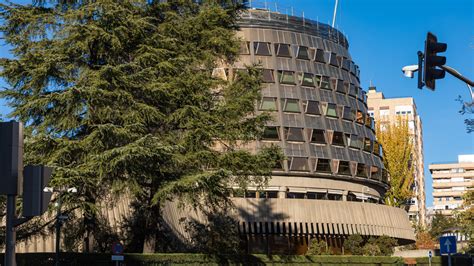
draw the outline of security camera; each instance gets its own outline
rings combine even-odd
[[[406,66],[402,68],[402,71],[406,77],[413,78],[414,76],[414,72],[418,71],[418,65],[408,65],[410,66]]]

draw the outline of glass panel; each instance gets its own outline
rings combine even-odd
[[[313,74],[307,73],[299,73],[298,75],[298,79],[301,85],[304,86],[314,87],[314,78]]]
[[[298,53],[297,58],[300,59],[306,60],[310,60],[310,57],[308,51],[308,47],[302,46],[300,46],[298,50]]]
[[[340,161],[339,163],[338,174],[345,175],[351,175],[350,167],[350,163],[347,161]]]
[[[357,96],[358,92],[357,93],[357,88],[354,84],[350,84],[350,95],[355,96]]]
[[[370,167],[371,171],[371,179],[380,179],[381,173],[381,172],[378,167],[372,166]]]
[[[351,135],[350,147],[360,149],[363,147],[363,142],[362,137],[360,137],[356,135]]]
[[[312,135],[311,138],[311,142],[313,143],[317,143],[326,144],[325,135],[325,131],[323,130],[317,129],[313,129]]]
[[[338,201],[342,200],[342,195],[338,194],[328,194],[327,198],[329,199],[327,200],[338,200]]]
[[[379,143],[375,141],[374,144],[374,149],[373,153],[377,155],[380,155],[380,145]]]
[[[371,127],[371,118],[368,114],[365,119],[365,124],[367,127]]]
[[[326,61],[324,57],[324,51],[319,49],[317,49],[315,59],[316,62],[325,63],[326,63]]]
[[[305,195],[305,193],[299,193],[291,192],[287,192],[287,198],[294,199],[304,199]]]
[[[364,116],[362,112],[358,110],[356,116],[356,122],[362,124],[364,124]]]
[[[306,101],[305,104],[305,112],[308,114],[319,115],[321,114],[319,108],[319,103],[315,101]]]
[[[333,104],[329,103],[327,108],[326,115],[327,116],[331,117],[335,117],[337,118],[336,104]]]
[[[295,171],[309,171],[309,167],[307,158],[303,157],[294,157],[293,156],[291,165],[290,170]]]
[[[357,171],[356,175],[361,177],[365,177],[369,176],[367,174],[367,170],[365,165],[360,163],[358,163],[357,167]]]
[[[287,99],[286,102],[285,107],[283,111],[288,112],[300,112],[299,107],[298,100],[294,99]]]
[[[267,97],[263,97],[260,107],[260,110],[277,111],[276,98]]]
[[[280,83],[283,84],[290,84],[294,85],[295,83],[295,81],[294,72],[290,71],[278,71],[278,75]]]
[[[351,112],[351,108],[347,106],[344,106],[343,113],[343,119],[349,120],[352,121],[354,119],[353,114],[353,112]]]
[[[330,65],[337,67],[338,67],[338,63],[336,54],[335,53],[331,53],[330,56]]]
[[[301,128],[285,128],[285,132],[286,140],[291,141],[304,141],[303,134],[303,129]]]
[[[335,145],[341,146],[345,146],[344,138],[344,134],[341,132],[334,132],[333,135],[332,144]]]
[[[271,55],[270,48],[270,44],[266,42],[254,42],[254,51],[255,55],[269,56]]]
[[[244,41],[245,42],[241,42],[240,45],[239,54],[246,55],[250,54],[249,43]]]
[[[342,80],[338,80],[337,82],[337,86],[336,91],[343,93],[346,93],[345,88],[344,81]]]
[[[275,44],[276,55],[282,57],[291,57],[290,49],[290,45],[288,44]]]
[[[262,136],[262,139],[267,140],[279,140],[280,138],[279,139],[278,127],[265,127],[264,132]]]
[[[321,76],[317,75],[315,76],[314,77],[315,81],[315,85],[318,87],[322,86],[321,85]]]
[[[318,172],[322,172],[329,173],[331,172],[330,161],[329,159],[318,159],[316,170]]]
[[[322,75],[320,88],[325,89],[331,90],[329,82],[329,77],[323,76]]]
[[[365,137],[364,144],[364,151],[371,152],[372,150],[372,141],[370,139],[366,138]]]
[[[245,194],[245,198],[256,198],[256,192],[254,191],[246,191]]]
[[[278,191],[267,191],[266,194],[266,198],[278,198]]]
[[[263,69],[262,74],[262,81],[265,83],[274,83],[274,77],[273,70],[271,69]]]

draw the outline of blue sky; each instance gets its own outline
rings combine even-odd
[[[350,47],[349,49],[354,61],[360,66],[362,88],[367,89],[370,81],[388,97],[414,97],[423,123],[427,206],[432,206],[432,192],[431,179],[428,168],[429,163],[444,161],[456,161],[458,154],[474,153],[474,133],[467,134],[463,121],[467,116],[461,116],[458,112],[461,106],[455,99],[460,95],[467,100],[469,96],[467,87],[460,81],[448,75],[444,80],[438,80],[435,92],[425,89],[421,90],[417,89],[416,79],[407,79],[402,75],[401,68],[406,65],[417,63],[416,51],[423,49],[427,31],[431,31],[438,36],[439,41],[448,43],[447,64],[474,80],[474,1],[468,0],[339,0],[339,5],[336,26],[348,36]],[[296,13],[301,14],[303,10],[306,17],[326,23],[331,22],[335,0],[277,0],[277,4],[280,9],[284,7],[294,7]],[[6,115],[9,111],[4,102],[0,100],[0,114]],[[0,57],[8,56],[8,47],[0,45]],[[1,88],[5,85],[0,79]],[[30,1],[14,1],[24,3]]]

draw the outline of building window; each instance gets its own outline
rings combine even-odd
[[[256,191],[246,191],[244,197],[247,198],[256,198]]]
[[[291,192],[287,192],[287,198],[292,199],[304,199],[305,197],[305,193]]]
[[[315,86],[314,79],[314,75],[309,73],[299,73],[298,76],[299,83],[303,86],[313,87]]]
[[[300,112],[299,103],[300,102],[296,99],[287,99],[283,100],[282,98],[282,105],[284,106],[283,111],[286,112]]]
[[[358,149],[361,149],[363,146],[363,138],[353,134],[351,136],[350,147]]]
[[[333,132],[332,144],[334,145],[341,146],[345,146],[344,137],[345,139],[344,133],[335,131],[336,132]]]
[[[274,74],[272,69],[263,69],[262,72],[262,82],[267,83],[274,83]]]
[[[294,85],[295,83],[295,81],[294,72],[290,71],[283,71],[279,70],[278,72],[278,76],[280,84],[285,84]]]
[[[299,46],[298,51],[297,59],[310,60],[309,51],[308,52],[308,47],[303,46]]]
[[[371,178],[374,179],[380,179],[381,172],[378,167],[372,166],[370,167],[371,171]]]
[[[278,191],[260,191],[259,194],[259,198],[278,198]]]
[[[337,91],[344,94],[346,93],[344,81],[342,80],[337,80],[337,84],[336,91]]]
[[[315,115],[320,115],[319,103],[315,101],[308,100],[303,102],[303,107],[306,114]]]
[[[381,146],[376,140],[374,143],[374,149],[373,153],[377,155],[381,156],[381,147],[379,146]]]
[[[340,194],[336,194],[328,193],[327,198],[329,200],[341,201],[342,199],[342,195]]]
[[[266,42],[254,42],[254,51],[255,55],[266,56],[271,56],[270,45],[270,43]]]
[[[362,124],[364,124],[364,115],[361,111],[357,110],[356,117],[356,122]]]
[[[323,89],[331,90],[329,79],[329,77],[323,76],[322,75],[321,80],[320,88]]]
[[[317,172],[330,173],[331,173],[331,165],[330,167],[331,160],[327,159],[320,159],[322,158],[318,159],[316,169]]]
[[[285,137],[287,141],[299,141],[303,142],[304,140],[303,133],[303,129],[301,128],[295,128],[289,127],[291,128],[285,127],[284,131],[285,133]]]
[[[312,130],[311,139],[311,143],[313,143],[326,144],[325,133],[325,131],[320,129],[314,129]]]
[[[280,140],[279,132],[278,127],[265,127],[262,137],[263,140]]]
[[[336,67],[339,67],[337,59],[337,57],[336,53],[331,53],[330,56],[329,64]]]
[[[337,118],[338,117],[337,112],[337,108],[336,104],[328,103],[327,105],[326,112],[326,116],[331,117]]]
[[[371,152],[372,152],[372,142],[369,138],[365,138],[364,143],[364,151]]]
[[[306,198],[309,199],[313,199],[326,200],[327,198],[327,193],[313,192],[307,192],[306,194]]]
[[[270,111],[275,111],[277,110],[276,99],[277,98],[269,97],[263,97],[261,102],[259,110]]]
[[[358,91],[357,87],[353,84],[350,84],[350,89],[349,93],[350,95],[355,97],[356,96],[358,95]]]
[[[280,57],[291,57],[290,49],[290,45],[288,44],[275,44],[275,47],[276,55]]]
[[[248,55],[250,54],[249,43],[250,42],[242,41],[244,42],[240,42],[240,45],[239,54],[244,55]]]
[[[365,165],[360,163],[358,163],[357,167],[357,171],[356,175],[360,177],[364,177],[367,178],[368,176],[367,169]]]
[[[351,175],[350,164],[348,161],[340,161],[339,163],[338,174],[345,175]]]
[[[305,157],[292,157],[291,162],[290,170],[293,171],[309,171],[309,167],[307,158]]]
[[[326,60],[324,56],[324,51],[320,49],[317,49],[316,52],[315,61],[321,63],[326,63]]]
[[[343,111],[343,119],[347,120],[352,121],[354,120],[354,116],[352,111],[351,113],[351,108],[347,106],[344,106]]]

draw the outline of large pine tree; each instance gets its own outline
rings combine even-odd
[[[0,62],[1,75],[8,84],[0,96],[7,99],[13,111],[10,115],[26,124],[26,163],[54,166],[53,186],[76,186],[79,190],[79,194],[69,199],[69,206],[82,208],[87,230],[93,231],[96,204],[113,191],[128,191],[140,200],[139,208],[148,213],[142,225],[150,235],[144,242],[154,241],[159,231],[157,220],[160,215],[160,203],[171,198],[178,198],[198,206],[203,203],[221,207],[231,193],[230,186],[237,184],[244,186],[249,182],[263,183],[280,155],[277,149],[264,149],[255,154],[239,149],[240,145],[259,136],[269,116],[255,113],[255,104],[259,97],[260,73],[253,67],[233,81],[225,81],[211,77],[212,69],[221,64],[230,65],[237,55],[240,43],[235,36],[237,15],[242,6],[229,1],[210,1],[174,0],[163,1],[141,0],[52,0],[34,2],[30,5],[0,4],[3,39],[11,48],[12,59],[2,58]]]

